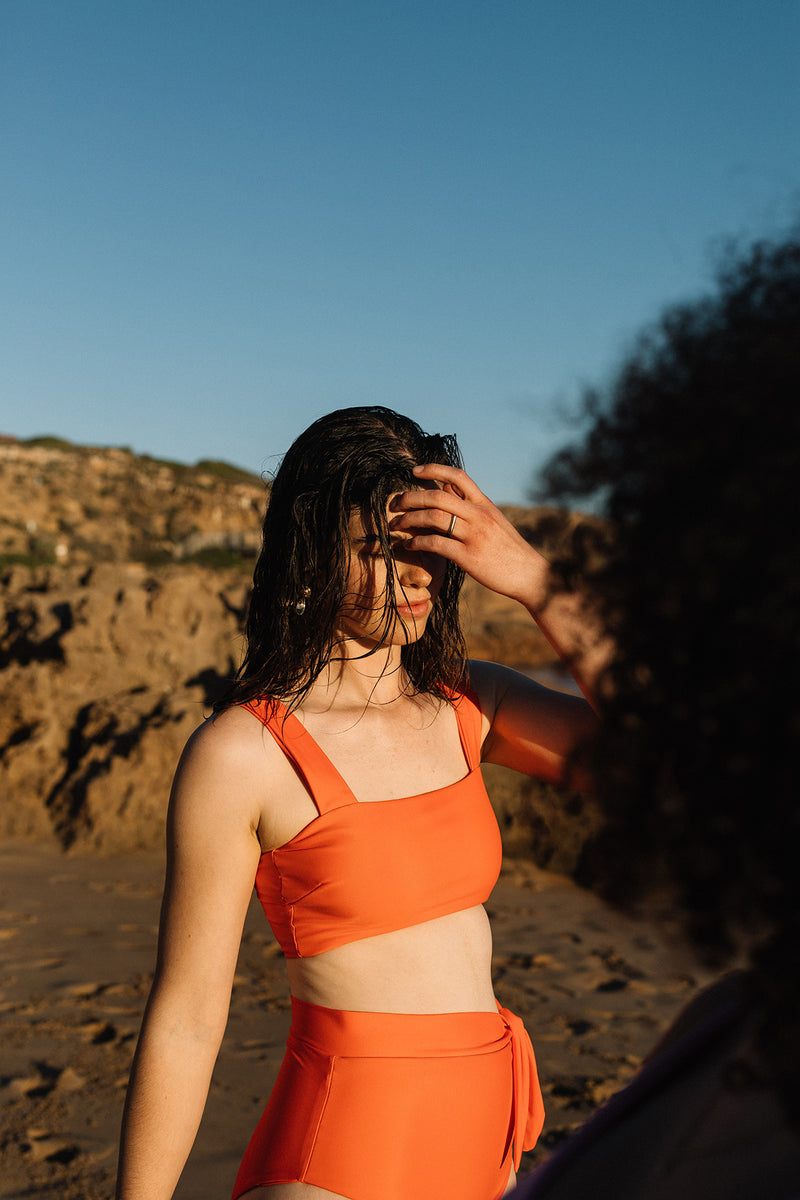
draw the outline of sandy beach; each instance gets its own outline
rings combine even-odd
[[[62,1200],[98,1200],[112,1196],[118,1132],[126,1082],[153,965],[163,866],[160,856],[79,857],[25,844],[7,844],[0,852],[0,954],[2,958],[2,1065],[0,1069],[0,1196]],[[535,1151],[523,1157],[525,1173],[602,1101],[627,1082],[666,1026],[709,976],[687,948],[669,940],[659,928],[621,916],[565,878],[514,859],[507,863],[488,905],[495,934],[494,975],[498,998],[524,1018],[534,1043],[547,1110],[546,1128]],[[266,1099],[282,1055],[289,1022],[289,1005],[282,958],[256,901],[248,912],[227,1029],[197,1142],[176,1194],[181,1200],[222,1200],[229,1195],[239,1158]]]

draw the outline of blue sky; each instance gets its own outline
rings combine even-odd
[[[725,238],[780,233],[800,208],[800,0],[136,0],[6,0],[0,7],[0,431],[25,437],[44,432],[189,461],[211,456],[269,472],[298,431],[323,412],[347,404],[385,403],[410,414],[431,430],[458,432],[470,472],[496,501],[523,502],[535,469],[571,432],[564,419],[584,383],[605,380],[639,328],[668,302],[695,296],[710,284],[715,251]]]

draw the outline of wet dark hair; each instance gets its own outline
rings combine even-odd
[[[414,465],[434,462],[461,467],[461,459],[455,436],[427,434],[412,420],[381,406],[342,408],[309,425],[288,450],[274,478],[263,526],[263,544],[255,569],[246,627],[246,652],[236,681],[220,708],[262,696],[276,697],[296,708],[324,667],[336,657],[335,622],[344,602],[350,558],[348,526],[353,509],[359,510],[366,526],[377,534],[389,581],[395,575],[385,506],[393,493],[422,486],[411,471]],[[458,599],[464,575],[454,564],[447,563],[442,587],[422,638],[402,648],[402,661],[415,690],[444,697],[466,674],[466,649],[458,618]],[[382,636],[387,637],[397,621],[392,588],[386,588]],[[304,599],[304,612],[296,610]]]
[[[608,389],[585,397],[591,426],[585,438],[556,457],[545,474],[546,491],[563,499],[599,497],[613,532],[601,547],[583,547],[572,562],[615,636],[618,652],[601,690],[603,729],[597,748],[596,779],[607,828],[584,858],[581,877],[612,898],[629,902],[661,882],[676,887],[694,938],[720,960],[744,934],[751,944],[762,986],[771,993],[771,1035],[783,1039],[772,1057],[800,1067],[800,888],[797,762],[800,733],[800,276],[800,229],[778,244],[760,243],[745,252],[730,251],[718,274],[716,294],[670,310],[643,337]]]

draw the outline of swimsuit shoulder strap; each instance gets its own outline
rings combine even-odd
[[[450,690],[450,696],[453,704],[463,751],[468,766],[471,772],[480,766],[481,753],[482,714],[477,694],[468,687],[463,687],[457,690]]]
[[[255,716],[269,732],[288,758],[307,789],[320,815],[348,804],[357,803],[357,799],[342,777],[296,716],[289,712],[282,702],[271,697],[263,697],[246,703],[241,706]]]

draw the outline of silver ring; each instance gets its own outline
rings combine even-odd
[[[457,519],[457,517],[454,513],[451,518],[448,530],[446,536],[450,539],[453,535],[453,534]]]

